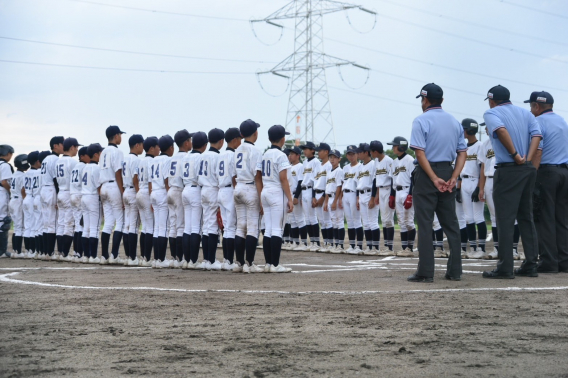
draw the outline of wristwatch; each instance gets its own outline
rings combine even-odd
[[[518,155],[517,151],[516,151],[512,154],[509,155],[513,158],[515,158],[516,155]]]

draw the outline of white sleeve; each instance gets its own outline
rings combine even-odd
[[[117,149],[112,155],[112,163],[111,161],[113,172],[116,172],[123,169],[124,156],[123,155],[122,151],[121,151]]]
[[[291,165],[286,155],[284,154],[280,154],[277,159],[277,165],[278,173],[279,173],[283,170],[292,168],[291,167]]]

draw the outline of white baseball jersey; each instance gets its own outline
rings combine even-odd
[[[383,159],[380,162],[377,158],[375,161],[376,167],[376,174],[375,178],[377,187],[387,186],[391,186],[392,175],[392,171],[393,159],[385,155]]]
[[[258,164],[262,161],[262,153],[251,143],[246,141],[240,145],[235,152],[234,163],[234,172],[236,175],[236,182],[243,183],[249,183],[254,182]]]
[[[12,176],[11,180],[9,180],[11,197],[13,198],[14,196],[21,197],[21,190],[24,185],[24,180],[25,172],[23,172],[18,170],[17,169]]]
[[[187,154],[182,161],[183,165],[183,170],[182,175],[184,186],[198,186],[198,169],[200,165],[202,157],[202,153],[195,150],[191,151],[193,152]]]
[[[294,194],[295,191],[300,180],[303,180],[303,173],[304,167],[302,163],[298,163],[296,164],[291,166],[289,178],[289,181],[292,194]]]
[[[138,174],[138,170],[140,163],[141,159],[137,155],[133,153],[129,153],[129,154],[125,156],[122,167],[123,183],[123,187],[126,188],[133,187],[133,179],[134,175]]]
[[[34,197],[38,194],[40,185],[40,170],[38,169],[32,168],[26,172],[24,176],[24,187],[26,196],[30,196]]]
[[[338,166],[330,171],[327,178],[326,188],[325,190],[326,194],[330,195],[335,195],[337,187],[342,185],[343,183],[344,173],[342,168]]]
[[[82,171],[86,165],[86,164],[82,162],[78,162],[73,168],[71,171],[70,188],[70,193],[73,194],[81,194],[82,190],[81,177],[82,179]]]
[[[365,190],[372,189],[376,174],[376,163],[374,160],[370,160],[367,164],[362,163],[359,169],[359,172],[357,176],[357,190]]]
[[[142,159],[140,161],[138,167],[137,172],[139,183],[139,190],[148,191],[148,183],[150,178],[149,173],[149,166],[154,158],[152,155],[147,155]]]
[[[234,166],[234,162],[235,150],[231,148],[227,148],[224,152],[221,153],[219,157],[218,168],[218,174],[219,188],[228,187],[226,186],[232,185],[232,179],[235,175]]]
[[[171,157],[169,162],[169,166],[167,170],[168,184],[171,187],[175,187],[182,188],[184,187],[182,175],[183,169],[183,161],[187,154],[187,152],[179,151]]]
[[[484,172],[485,176],[489,177],[493,177],[495,172],[495,155],[491,141],[488,137],[488,139],[482,143],[478,153],[477,158],[480,163],[484,163]]]
[[[414,163],[414,158],[410,155],[406,154],[402,157],[403,158],[399,157],[393,161],[393,174],[394,186],[410,186],[411,182],[411,174],[415,168]]]
[[[465,174],[470,177],[478,178],[480,174],[480,165],[478,161],[479,152],[481,148],[481,142],[477,141],[471,145],[468,144],[465,163],[460,175],[463,178]]]
[[[313,187],[316,171],[321,165],[320,161],[314,157],[310,159],[305,159],[303,163],[303,176],[304,178],[302,183],[302,187]]]
[[[344,173],[342,189],[343,191],[347,190],[354,191],[357,189],[357,184],[359,172],[361,168],[361,163],[357,162],[357,164],[353,166],[350,164],[346,165],[342,168]]]
[[[167,170],[170,157],[164,154],[162,154],[152,159],[148,166],[148,172],[150,179],[152,183],[152,190],[165,189],[165,180],[167,177]]]
[[[98,164],[94,162],[85,165],[82,174],[81,182],[82,186],[82,195],[94,195],[98,194],[98,187],[102,184],[100,181],[100,174],[101,170]]]
[[[325,191],[327,180],[328,175],[331,170],[331,164],[328,160],[325,164],[320,163],[314,168],[313,185],[314,190],[321,190]]]
[[[99,159],[100,177],[100,183],[103,184],[107,182],[116,180],[115,173],[123,168],[124,157],[123,152],[118,149],[116,145],[110,143],[102,152]]]
[[[202,154],[202,158],[198,168],[198,185],[205,187],[219,187],[219,182],[217,177],[218,171],[218,164],[220,156],[220,152],[216,149],[210,146],[210,149]]]
[[[78,161],[72,157],[67,155],[63,155],[57,160],[56,165],[56,177],[60,191],[69,191],[72,179],[72,172],[73,168],[77,165]]]
[[[40,173],[42,177],[41,178],[41,186],[54,186],[54,179],[56,179],[56,166],[59,159],[58,155],[53,153],[47,156],[43,161],[41,167]]]
[[[281,188],[280,172],[286,169],[290,170],[291,165],[285,153],[279,148],[275,146],[271,146],[263,155],[261,160],[257,166],[257,170],[261,172],[262,174],[263,187],[270,188]]]

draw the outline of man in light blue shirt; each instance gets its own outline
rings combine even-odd
[[[434,270],[434,253],[431,241],[433,229],[434,212],[448,238],[450,251],[445,278],[451,280],[461,280],[462,271],[460,230],[455,208],[455,190],[456,182],[465,163],[467,146],[463,137],[463,129],[459,121],[442,109],[443,91],[438,85],[431,83],[424,86],[417,98],[421,98],[421,106],[424,113],[414,119],[413,123],[410,146],[415,152],[419,164],[414,173],[413,192],[415,207],[415,218],[418,224],[419,256],[418,270],[414,274],[408,277],[409,282],[433,282]],[[452,165],[454,159],[456,163],[454,169]]]
[[[487,97],[490,109],[485,112],[484,118],[492,143],[496,161],[496,170],[494,178],[494,199],[499,242],[497,269],[483,273],[483,277],[497,279],[511,279],[520,276],[537,277],[538,244],[533,215],[533,194],[536,177],[536,170],[531,161],[535,156],[542,137],[541,128],[535,117],[527,110],[513,105],[510,101],[510,93],[508,89],[500,85],[490,88]],[[514,271],[513,240],[515,218],[517,218],[526,258],[521,267]]]
[[[539,148],[542,152],[536,180],[535,195],[537,202],[534,207],[534,216],[536,229],[538,237],[539,257],[539,264],[536,270],[540,273],[547,273],[568,272],[568,124],[564,119],[553,111],[554,98],[547,92],[533,92],[530,97],[525,103],[530,103],[531,113],[536,117],[542,131],[543,139]]]

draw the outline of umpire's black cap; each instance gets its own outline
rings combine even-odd
[[[493,87],[488,91],[487,96],[484,100],[491,99],[497,101],[505,101],[510,99],[510,92],[506,87],[499,85]]]
[[[202,147],[208,143],[208,139],[207,134],[204,133],[206,132],[199,131],[194,134],[192,140],[192,144],[194,149],[198,149]]]
[[[106,131],[106,135],[107,139],[111,139],[112,138],[117,134],[125,134],[125,132],[121,131],[119,127],[115,125],[110,125],[112,126],[107,127]]]
[[[129,139],[129,147],[131,148],[135,146],[140,143],[144,144],[144,139],[142,135],[138,134],[133,134]]]
[[[38,161],[39,157],[39,151],[33,151],[28,154],[28,163],[31,165],[33,165]]]
[[[165,135],[159,138],[159,142],[158,142],[160,149],[160,150],[162,153],[169,149],[169,148],[173,146],[174,142],[173,138],[169,135]]]
[[[241,135],[246,138],[247,137],[249,137],[255,133],[260,126],[259,124],[250,119],[247,119],[241,123],[240,128]]]
[[[215,129],[210,130],[208,134],[208,139],[210,143],[216,143],[224,139],[225,138],[225,134],[224,131],[218,128],[213,128]]]
[[[384,151],[383,144],[379,141],[375,140],[370,142],[370,149],[371,151],[375,151],[381,153],[385,152]]]
[[[545,91],[536,91],[531,93],[529,100],[524,101],[524,103],[528,103],[535,102],[545,104],[554,104],[554,100],[551,94]]]
[[[423,97],[425,97],[429,99],[442,99],[443,97],[443,92],[442,88],[434,83],[430,83],[423,86],[419,95],[416,96],[416,98]]]
[[[185,129],[181,130],[179,130],[174,136],[175,143],[180,147],[189,139],[193,137],[194,133],[190,133]]]
[[[233,127],[228,129],[227,130],[225,133],[225,140],[228,144],[229,143],[236,138],[243,138],[239,129],[235,127]]]

